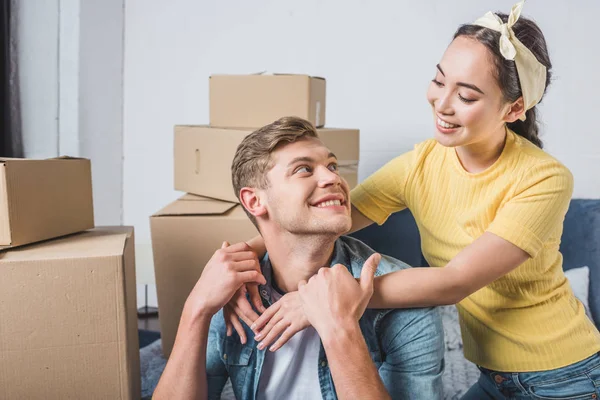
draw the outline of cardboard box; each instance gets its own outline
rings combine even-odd
[[[215,128],[204,126],[175,126],[174,158],[174,188],[178,190],[203,196],[234,202],[238,201],[232,186],[231,173],[231,164],[238,146],[244,137],[251,133],[252,129],[231,129]],[[350,129],[323,128],[318,130],[318,134],[326,146],[337,156],[339,164],[343,166],[357,165],[359,158],[359,129]]]
[[[60,158],[41,160],[0,158],[0,248],[12,247],[44,240],[86,230],[94,227],[94,223],[90,161],[86,159],[68,158]]]
[[[140,399],[141,393],[139,350],[137,327],[136,291],[133,229],[125,227],[95,229],[59,239],[3,251],[0,256],[0,399]]]
[[[224,240],[234,243],[245,241],[257,235],[257,231],[239,204],[214,200],[187,194],[150,217],[151,233],[163,352],[166,358],[170,355],[174,342],[184,304],[189,294],[199,278],[204,267],[216,250],[220,248]]]
[[[216,127],[241,128],[257,128],[268,124],[284,116],[296,116],[307,120],[317,127],[325,126],[325,116],[326,82],[323,78],[300,75],[283,74],[269,75],[253,74],[255,75],[214,75],[209,78],[210,125]]]

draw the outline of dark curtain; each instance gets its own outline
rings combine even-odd
[[[19,105],[17,64],[16,15],[13,0],[0,0],[0,113],[0,157],[23,157]]]

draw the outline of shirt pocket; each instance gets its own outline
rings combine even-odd
[[[252,375],[250,371],[252,368],[251,358],[254,350],[251,346],[241,344],[236,334],[233,337],[224,337],[221,357],[229,375],[234,393],[236,398],[248,398],[248,392],[251,388],[251,381]]]

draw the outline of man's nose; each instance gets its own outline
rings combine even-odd
[[[319,186],[324,187],[333,185],[337,185],[341,184],[341,178],[337,172],[324,167],[325,168],[320,169],[319,174]]]

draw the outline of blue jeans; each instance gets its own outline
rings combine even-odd
[[[471,387],[461,400],[504,399],[568,399],[572,400],[591,399],[598,399],[600,395],[600,354],[594,354],[593,356],[565,367],[547,371],[519,373],[498,372],[479,367],[481,374],[477,383]]]

